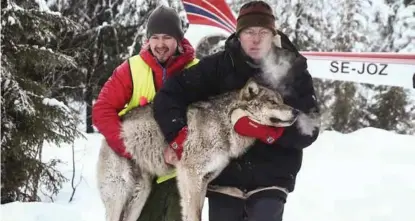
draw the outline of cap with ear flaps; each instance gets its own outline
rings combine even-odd
[[[244,29],[250,27],[257,26],[267,28],[272,31],[274,35],[276,34],[275,19],[273,12],[270,6],[266,2],[260,1],[253,1],[243,5],[240,10],[237,20],[236,34],[238,35]]]
[[[184,36],[181,20],[177,12],[172,8],[162,5],[156,8],[150,15],[148,19],[147,26],[147,31],[146,35],[148,39],[154,34],[166,34],[171,36],[175,38],[180,42]]]

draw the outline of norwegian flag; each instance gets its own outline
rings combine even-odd
[[[229,7],[224,0],[183,0],[183,4],[190,24],[208,25],[220,28],[230,33],[234,32],[236,28],[236,21],[235,17]]]

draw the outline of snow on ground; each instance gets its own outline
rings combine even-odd
[[[415,179],[413,175],[415,170],[415,162],[412,158],[415,154],[415,136],[400,135],[375,128],[365,128],[349,134],[342,134],[330,131],[323,132],[315,143],[305,150],[303,166],[299,174],[296,189],[289,197],[285,210],[284,221],[343,221],[370,221],[409,221],[414,219],[415,215]],[[68,203],[72,191],[70,182],[66,183],[54,202],[48,203],[46,197],[42,203],[22,203],[18,202],[1,205],[1,221],[76,221],[105,220],[104,210],[96,188],[95,170],[99,146],[102,138],[101,134],[90,134],[84,139],[78,139],[75,144],[76,166],[76,184],[82,177],[72,203]],[[59,168],[70,179],[72,175],[71,152],[71,145],[63,145],[59,148],[55,147],[49,147],[45,149],[45,157],[53,158],[58,157],[67,163]],[[203,221],[207,220],[208,204],[203,211]]]
[[[333,132],[324,132],[315,144],[305,151],[303,167],[299,175],[296,191],[292,194],[287,204],[286,220],[321,220],[350,221],[371,220],[375,221],[414,220],[415,214],[413,207],[415,203],[415,179],[414,175],[415,163],[413,157],[415,153],[415,137],[400,135],[374,128],[365,128],[350,134],[345,135]]]

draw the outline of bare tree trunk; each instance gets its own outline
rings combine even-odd
[[[89,63],[90,65],[88,71],[87,69],[86,79],[84,99],[86,106],[86,133],[92,133],[94,132],[92,120],[92,107],[93,97],[92,86],[93,88],[92,78],[96,73],[98,65],[100,61],[98,60],[103,57],[99,55],[102,54],[102,39],[99,33],[96,37],[96,39],[94,43],[94,45],[91,50],[92,52],[89,58]]]
[[[92,133],[94,132],[92,118],[92,106],[93,101],[92,86],[90,82],[91,77],[91,73],[89,72],[87,75],[87,80],[88,84],[86,86],[85,99],[84,99],[86,106],[86,133]]]
[[[76,191],[77,185],[74,184],[75,175],[76,171],[75,162],[75,150],[74,143],[72,143],[72,148],[71,146],[72,152],[72,170],[73,168],[71,183],[72,191],[73,189],[71,196],[69,200],[69,202],[72,202],[74,195]]]
[[[31,193],[31,197],[30,201],[37,201],[38,199],[38,190],[39,186],[40,178],[42,172],[42,168],[39,166],[32,172],[34,172],[33,185],[33,192]],[[38,160],[41,164],[42,160],[43,141],[43,140],[42,138],[42,141],[39,142],[37,149]],[[28,183],[30,180],[29,178],[29,180]]]
[[[160,184],[154,182],[153,185],[152,191],[140,217],[137,221],[181,221],[181,213],[180,198],[177,187],[175,179],[171,179]]]

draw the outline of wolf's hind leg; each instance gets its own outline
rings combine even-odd
[[[220,174],[221,170],[217,170],[213,172],[208,172],[203,178],[202,182],[201,189],[200,209],[203,210],[203,208],[209,183]]]
[[[130,183],[124,181],[122,177],[115,177],[110,181],[106,181],[106,183],[100,183],[100,190],[101,198],[105,207],[106,213],[106,221],[122,221],[122,214],[126,204],[131,194],[132,187],[130,187]]]
[[[130,167],[128,166],[127,162],[119,161],[119,159],[111,155],[108,157],[104,155],[101,150],[100,157],[98,162],[97,175],[97,180],[100,197],[105,207],[105,215],[107,221],[120,221],[122,218],[122,214],[127,201],[131,194],[134,183],[134,179],[131,173]],[[123,168],[124,172],[122,173],[116,168]]]
[[[180,192],[181,199],[182,213],[183,221],[201,221],[201,211],[202,213],[201,207],[203,204],[201,195],[205,195],[204,190],[203,177],[194,171],[182,168],[178,168],[177,173],[178,188]]]
[[[125,217],[124,221],[135,221],[139,218],[143,208],[150,194],[152,186],[151,182],[151,178],[149,175],[143,174],[142,175],[142,176],[138,178],[132,193],[131,199],[126,207]]]
[[[202,182],[200,196],[200,211],[204,210],[203,209],[204,204],[207,191],[208,183],[206,179],[203,179]]]
[[[117,198],[110,201],[108,201],[105,203],[106,211],[106,220],[109,221],[122,221],[122,215],[125,204],[126,206],[127,194],[123,193],[122,193],[118,195],[117,194]]]

